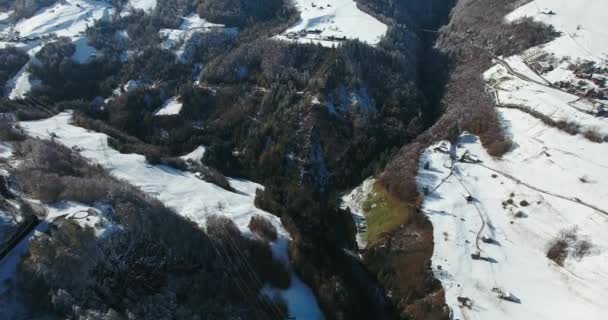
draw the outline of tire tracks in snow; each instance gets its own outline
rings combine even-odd
[[[473,164],[481,166],[489,170],[499,174],[519,184],[520,184],[540,193],[548,195],[577,204],[584,206],[608,216],[608,211],[605,210],[575,197],[570,197],[562,195],[557,193],[542,189],[533,185],[527,183],[517,178],[512,175],[505,172],[488,166],[482,163],[471,163]]]

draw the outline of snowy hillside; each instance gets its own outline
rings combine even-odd
[[[171,98],[166,100],[163,104],[160,109],[155,112],[155,116],[164,116],[177,115],[179,114],[181,110],[183,105],[182,104],[178,99],[177,97],[173,97]]]
[[[518,9],[508,16],[509,21],[527,15],[554,26],[562,35],[546,45],[526,51],[519,56],[497,59],[497,65],[484,74],[490,89],[495,92],[499,107],[498,112],[513,143],[512,150],[498,159],[488,155],[475,135],[464,134],[458,139],[455,162],[449,156],[450,143],[443,142],[428,148],[423,154],[419,164],[418,187],[427,194],[423,209],[433,224],[435,247],[432,264],[434,272],[445,288],[446,300],[456,319],[603,319],[608,311],[608,233],[608,206],[605,200],[608,196],[608,164],[604,158],[608,151],[605,138],[608,133],[608,120],[602,117],[604,102],[602,95],[605,85],[603,81],[608,45],[604,26],[608,3],[600,0],[572,1],[536,0]],[[591,71],[590,81],[581,82],[575,76],[587,78],[581,67]]]
[[[31,58],[47,43],[59,37],[69,37],[76,46],[76,51],[73,58],[76,62],[83,63],[88,62],[96,50],[89,46],[84,35],[85,30],[99,19],[109,19],[114,10],[108,2],[104,1],[72,0],[57,1],[54,5],[40,10],[30,18],[19,20],[15,25],[0,25],[0,47],[14,46],[25,50]],[[35,79],[30,79],[28,70],[29,64],[28,64],[12,79],[7,84],[7,90],[11,99],[23,97],[30,89],[38,83]]]
[[[156,6],[157,2],[156,0],[129,0],[128,5],[131,8],[137,10],[143,10],[148,12],[153,10]]]
[[[237,28],[225,28],[225,25],[210,23],[204,19],[200,18],[198,14],[192,14],[182,18],[182,23],[178,29],[162,29],[159,31],[159,35],[163,40],[161,47],[168,50],[174,50],[177,57],[183,60],[187,60],[189,55],[192,55],[188,47],[192,44],[196,44],[195,37],[198,34],[209,32],[215,30],[220,30],[229,35],[236,35],[238,31]]]
[[[368,178],[359,186],[343,196],[341,199],[341,208],[345,210],[349,209],[351,213],[357,229],[356,240],[359,249],[364,249],[366,246],[365,232],[367,228],[367,224],[363,206],[365,201],[371,193],[373,186],[376,181],[374,178]]]
[[[605,62],[608,58],[608,35],[606,31],[606,13],[608,9],[608,2],[600,0],[581,0],[577,1],[559,0],[535,0],[517,9],[506,17],[509,21],[524,17],[529,17],[553,26],[564,34],[560,37],[542,48],[561,57],[567,56]]]
[[[358,8],[356,2],[352,0],[330,0],[324,1],[302,0],[296,0],[295,3],[301,18],[298,24],[290,28],[278,37],[304,43],[319,43],[325,46],[330,46],[335,45],[344,39],[358,39],[363,42],[373,45],[377,44],[387,31],[388,27],[384,24]]]
[[[140,188],[146,193],[153,195],[180,214],[203,226],[208,215],[214,213],[223,215],[233,220],[245,234],[251,234],[247,226],[252,216],[257,214],[262,215],[272,222],[280,232],[280,236],[272,245],[274,255],[283,262],[288,263],[287,250],[289,235],[276,216],[258,209],[254,205],[255,190],[263,186],[243,180],[229,179],[230,183],[239,192],[230,192],[198,178],[193,173],[188,173],[164,166],[152,166],[147,163],[144,156],[133,154],[121,154],[107,145],[107,135],[89,131],[70,124],[71,113],[63,113],[51,118],[40,121],[20,123],[33,137],[50,138],[51,132],[55,135],[57,141],[69,147],[77,146],[82,149],[81,154],[106,168],[116,177],[124,180]],[[322,314],[310,289],[293,273],[290,289],[278,292],[264,291],[273,294],[279,294],[286,300],[290,315],[299,319],[322,319]]]

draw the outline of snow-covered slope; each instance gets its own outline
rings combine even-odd
[[[183,106],[181,102],[179,102],[177,97],[171,97],[164,102],[160,109],[155,112],[155,116],[161,116],[178,115],[180,112]]]
[[[21,297],[15,293],[16,281],[15,275],[20,262],[28,250],[29,243],[44,232],[48,231],[50,223],[61,219],[70,220],[75,222],[82,226],[92,227],[98,237],[103,237],[108,236],[114,231],[117,226],[109,222],[101,211],[78,203],[70,202],[61,202],[51,206],[42,205],[33,200],[31,204],[38,206],[47,213],[46,220],[42,221],[9,252],[0,262],[0,319],[20,319],[24,316],[20,313],[24,311],[20,301]]]
[[[556,30],[563,32],[562,36],[544,46],[544,49],[559,56],[582,57],[586,59],[606,62],[608,58],[608,39],[606,15],[608,8],[608,2],[601,0],[580,0],[576,1],[562,0],[534,0],[516,10],[507,16],[507,20],[512,21],[524,17],[531,17],[537,20],[554,26]]]
[[[107,135],[89,131],[70,124],[71,113],[62,113],[52,118],[40,121],[20,123],[33,137],[50,138],[51,132],[56,136],[55,140],[69,147],[76,145],[82,149],[81,155],[100,164],[109,170],[111,174],[140,188],[146,193],[153,195],[180,214],[203,226],[209,214],[221,214],[233,220],[245,234],[251,234],[247,226],[251,217],[257,214],[265,216],[277,227],[281,237],[271,244],[273,251],[277,258],[288,263],[287,250],[289,235],[282,226],[278,217],[256,208],[254,204],[255,190],[261,186],[248,181],[229,179],[231,185],[239,191],[238,193],[231,192],[197,178],[194,174],[180,171],[166,166],[150,166],[145,160],[144,156],[133,154],[121,154],[107,145]],[[311,290],[293,273],[290,289],[278,292],[287,302],[290,316],[300,319],[321,319],[322,315]]]
[[[443,142],[426,149],[420,160],[418,183],[420,190],[428,193],[422,208],[434,225],[435,250],[432,260],[433,271],[445,288],[447,302],[457,319],[603,319],[608,312],[608,222],[608,163],[604,158],[608,151],[608,143],[595,143],[579,134],[572,135],[549,125],[539,119],[563,120],[577,125],[581,134],[591,129],[601,136],[608,133],[608,122],[596,113],[596,101],[573,94],[552,84],[566,80],[571,75],[566,64],[548,80],[544,72],[535,73],[530,67],[536,57],[553,56],[559,60],[567,56],[572,63],[583,59],[605,64],[604,56],[608,49],[604,23],[608,2],[600,0],[569,1],[561,0],[535,0],[518,9],[507,17],[509,21],[526,15],[551,24],[564,34],[543,47],[529,50],[521,55],[497,60],[497,65],[484,74],[489,86],[495,92],[500,104],[517,108],[499,108],[498,112],[507,131],[514,143],[512,150],[500,158],[489,157],[476,136],[465,134],[458,140],[457,159],[465,160],[452,162],[448,153],[449,143]],[[566,257],[562,266],[547,257],[548,251],[560,236],[567,240]],[[585,243],[591,243],[591,249],[585,250]]]
[[[159,31],[159,35],[163,40],[161,45],[163,49],[174,50],[178,58],[187,60],[188,56],[192,54],[189,49],[190,46],[196,42],[195,35],[216,30],[220,30],[227,35],[236,35],[238,31],[237,28],[225,28],[225,25],[211,23],[201,18],[195,13],[182,18],[182,23],[178,29],[162,29]]]
[[[498,64],[485,73],[485,77],[495,91],[498,102],[503,105],[515,105],[541,113],[555,121],[565,121],[573,123],[579,126],[581,133],[588,131],[593,131],[598,133],[602,136],[608,136],[608,119],[604,117],[599,117],[595,115],[596,111],[596,107],[593,102],[587,100],[579,96],[574,95],[549,85],[520,78],[514,75],[505,66]],[[532,73],[525,64],[515,65],[509,62],[510,67],[518,72],[525,73],[525,72]]]
[[[373,17],[357,8],[356,2],[352,0],[327,0],[323,1],[307,0],[294,0],[295,4],[300,13],[301,18],[298,24],[290,28],[278,37],[281,39],[287,39],[304,43],[319,43],[325,46],[330,46],[335,45],[344,39],[358,39],[363,42],[373,45],[377,44],[387,31],[388,27],[384,24]]]
[[[0,47],[14,46],[25,51],[32,57],[47,43],[59,37],[70,37],[77,48],[73,58],[78,63],[87,63],[95,52],[94,48],[88,45],[84,32],[98,20],[103,19],[109,19],[114,11],[109,2],[89,0],[66,0],[57,2],[53,5],[40,10],[30,18],[22,19],[13,25],[0,25]],[[37,82],[28,78],[27,65],[16,76],[7,83],[7,91],[11,99],[23,97]]]
[[[359,249],[364,249],[367,244],[364,236],[367,225],[365,214],[363,208],[364,203],[372,191],[373,186],[376,181],[376,178],[368,178],[359,186],[343,196],[341,199],[341,209],[349,209],[351,213],[357,229],[356,241]]]
[[[77,35],[81,32],[86,30],[87,24],[92,26],[95,21],[109,16],[111,12],[111,7],[107,2],[99,1],[73,0],[67,0],[58,2],[52,6],[42,9],[33,16],[29,18],[20,20],[15,26],[15,30],[20,32],[20,37],[39,37],[48,35],[52,33],[59,37],[65,36],[70,37]]]
[[[206,146],[199,146],[194,150],[190,153],[181,157],[180,158],[186,161],[191,161],[199,164],[204,155],[206,150]]]
[[[9,99],[15,99],[24,97],[30,90],[40,84],[40,80],[32,79],[29,71],[26,71],[30,64],[26,64],[14,77],[7,82],[7,87],[9,94]]]
[[[156,8],[157,0],[129,0],[128,2],[128,6],[133,9],[138,10],[142,10],[148,12],[153,10]]]

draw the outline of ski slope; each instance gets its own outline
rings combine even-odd
[[[356,2],[352,0],[324,0],[320,1],[312,0],[295,0],[295,5],[300,14],[300,21],[277,37],[280,39],[295,41],[303,43],[317,43],[329,47],[337,45],[343,39],[357,39],[372,45],[376,45],[386,33],[388,29],[387,26],[370,15],[360,10],[357,6]]]
[[[608,143],[596,143],[549,126],[527,113],[516,109],[498,108],[498,112],[509,137],[514,141],[512,150],[498,159],[489,156],[476,136],[464,133],[457,142],[457,160],[464,156],[465,161],[452,162],[449,154],[450,142],[441,142],[425,150],[420,160],[417,182],[420,190],[431,191],[424,200],[423,209],[433,224],[435,248],[432,260],[433,273],[444,285],[447,303],[453,312],[453,319],[604,319],[608,311],[608,204],[608,162],[604,159],[608,151]],[[523,55],[502,59],[484,75],[490,90],[495,92],[499,104],[515,105],[552,119],[572,122],[584,129],[592,129],[604,134],[608,133],[606,120],[594,115],[591,102],[548,85],[572,76],[564,67],[552,72],[550,80],[533,72],[524,62]],[[561,37],[535,50],[541,50],[560,59],[567,56],[572,60],[582,59],[605,63],[603,59],[608,48],[604,23],[608,2],[600,0],[565,1],[561,0],[535,0],[507,15],[509,22],[526,15],[550,24],[563,33]],[[547,252],[560,233],[572,230],[578,235],[562,266],[547,258]],[[584,240],[593,245],[584,256],[574,256],[575,248]],[[471,300],[471,308],[463,306],[464,297]],[[510,297],[512,301],[501,299],[499,291]],[[473,196],[473,202],[467,201],[466,196]],[[472,259],[477,252],[481,259]]]
[[[232,219],[244,234],[251,234],[247,226],[251,217],[257,214],[264,216],[276,226],[280,237],[271,245],[275,257],[289,264],[287,252],[289,234],[282,226],[279,218],[254,206],[255,190],[263,187],[252,182],[235,179],[228,179],[232,186],[240,192],[230,192],[212,184],[199,179],[192,173],[180,171],[166,166],[152,166],[147,163],[144,156],[135,154],[122,154],[108,146],[106,134],[93,132],[71,125],[71,113],[67,112],[45,120],[20,123],[30,136],[48,139],[52,133],[57,136],[55,140],[69,147],[76,146],[83,149],[82,155],[108,169],[113,176],[126,181],[155,197],[180,214],[203,226],[209,214],[220,214]],[[322,319],[322,314],[312,292],[296,275],[292,274],[291,286],[286,290],[266,289],[265,293],[279,294],[286,300],[290,316],[300,319]]]

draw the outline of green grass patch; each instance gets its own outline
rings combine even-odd
[[[402,225],[407,224],[413,215],[415,209],[410,205],[401,201],[392,195],[380,184],[375,183],[368,197],[364,202],[362,207],[367,221],[367,229],[364,235],[367,242],[371,244],[380,238],[383,233],[389,232]]]

